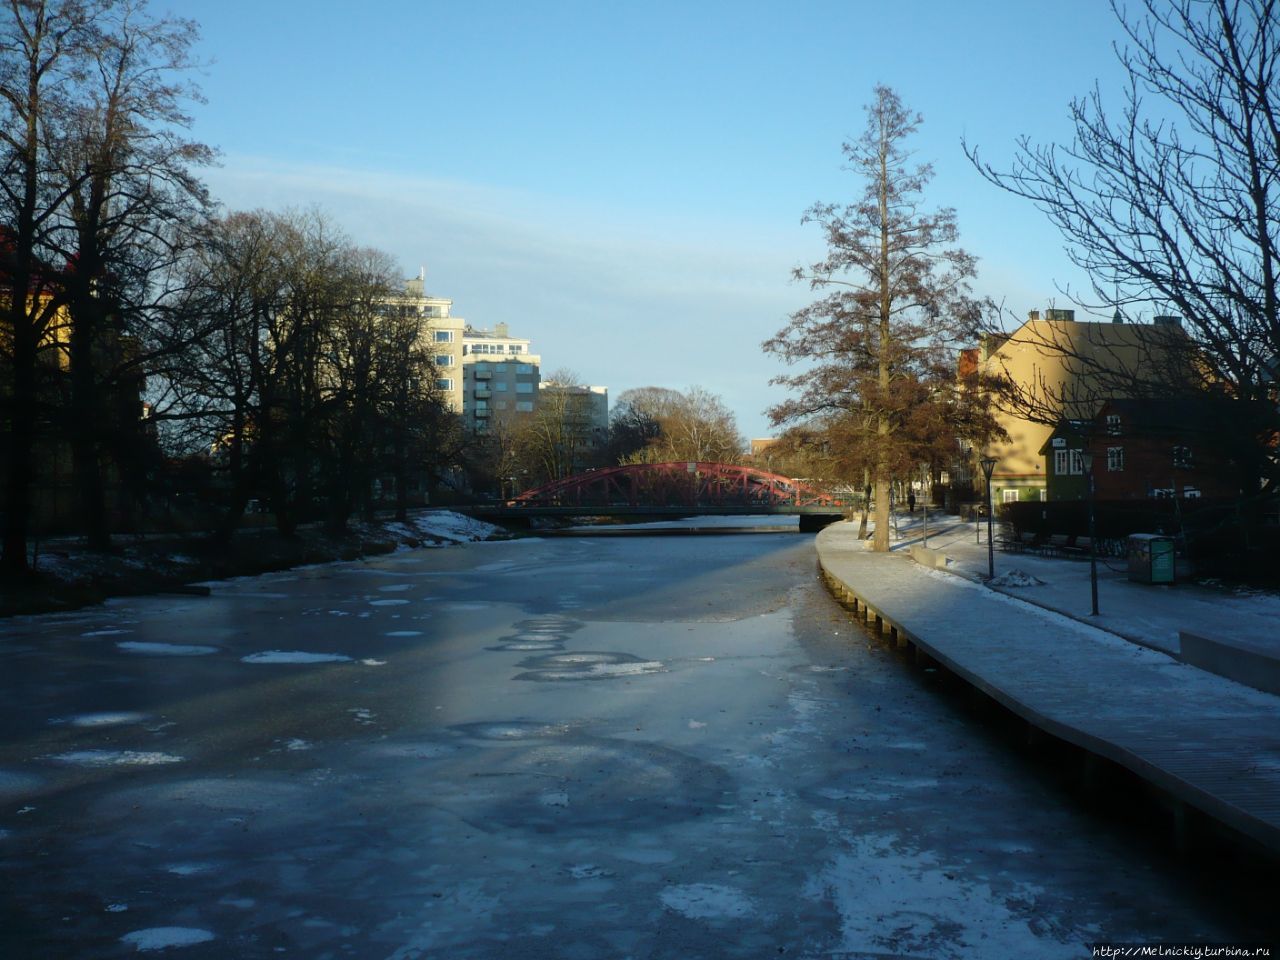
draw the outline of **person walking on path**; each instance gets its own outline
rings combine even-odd
[[[908,491],[907,500],[909,509],[909,513],[914,513],[916,500],[913,489]]]

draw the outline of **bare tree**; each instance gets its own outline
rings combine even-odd
[[[1084,309],[1178,315],[1185,324],[1205,386],[1247,403],[1240,405],[1245,443],[1267,446],[1278,424],[1271,396],[1280,370],[1280,247],[1280,4],[1275,0],[1138,0],[1136,16],[1115,0],[1111,4],[1125,36],[1115,51],[1128,77],[1118,110],[1111,110],[1101,88],[1070,104],[1076,137],[1068,144],[1036,145],[1024,137],[1009,171],[998,170],[981,159],[976,148],[965,146],[972,163],[995,185],[1034,202],[1063,234],[1071,260],[1090,275],[1092,291],[1063,290]],[[1141,385],[1115,391],[1117,395],[1142,396]],[[1259,465],[1271,460],[1271,481],[1276,479],[1273,457],[1253,456]],[[1270,410],[1269,422],[1258,421],[1257,412]]]
[[[0,423],[4,431],[4,531],[0,566],[7,575],[25,574],[35,450],[41,424],[48,419],[42,403],[42,383],[47,369],[40,357],[56,346],[55,327],[60,324],[65,302],[53,268],[40,258],[53,219],[66,199],[55,183],[53,162],[44,139],[47,116],[65,111],[72,97],[78,65],[90,37],[93,7],[79,0],[9,0],[0,11],[0,196],[3,207],[3,268],[5,324],[0,336],[4,365],[0,393],[4,408]]]
[[[658,387],[643,387],[626,391],[619,397],[611,425],[614,435],[613,446],[621,462],[699,461],[735,463],[742,461],[743,440],[738,430],[735,417],[720,397],[697,385],[684,392]]]
[[[111,401],[114,396],[137,398],[148,370],[176,343],[171,336],[156,336],[158,302],[167,292],[158,280],[189,237],[188,225],[202,222],[207,204],[205,188],[192,171],[212,161],[212,149],[181,134],[191,124],[184,105],[200,96],[183,78],[195,66],[189,54],[198,34],[192,21],[149,17],[142,0],[122,0],[103,7],[84,55],[86,71],[70,109],[47,125],[50,152],[59,166],[58,187],[67,195],[48,237],[51,255],[69,265],[64,275],[69,320],[67,341],[69,385],[64,431],[71,444],[80,529],[93,549],[109,546],[104,475],[109,466],[124,474],[137,469],[129,452],[139,430],[139,409]]]
[[[102,489],[103,449],[111,445],[117,468],[127,466],[138,435],[139,407],[115,403],[129,386],[135,398],[157,342],[139,333],[156,277],[183,221],[203,202],[203,189],[189,171],[210,158],[208,149],[177,134],[189,121],[180,108],[196,91],[177,78],[188,69],[195,29],[191,22],[150,18],[137,0],[9,0],[0,9],[0,201],[5,232],[5,323],[0,342],[4,363],[5,503],[4,570],[23,571],[38,439],[42,429],[57,425],[72,444],[84,527],[94,547],[107,545]],[[50,391],[50,381],[65,380],[66,401]],[[61,354],[49,363],[40,354]]]
[[[866,183],[861,199],[849,205],[815,204],[803,219],[821,224],[829,246],[825,258],[793,274],[826,295],[792,315],[789,324],[763,346],[791,364],[804,364],[803,371],[773,380],[796,390],[796,396],[768,411],[775,425],[818,419],[841,448],[840,457],[853,480],[860,469],[874,482],[876,507],[875,550],[889,548],[889,484],[907,462],[917,460],[922,402],[936,395],[940,375],[951,369],[951,348],[975,329],[985,305],[971,298],[968,283],[975,273],[975,259],[954,245],[959,234],[953,209],[921,213],[921,195],[932,174],[930,165],[912,167],[906,141],[922,122],[888,87],[879,86],[867,111],[867,127],[858,139],[843,146],[848,165]]]
[[[535,413],[519,429],[523,458],[532,474],[542,483],[563,479],[594,464],[597,448],[603,448],[604,436],[597,437],[594,430],[590,397],[579,376],[571,370],[561,369],[551,372],[543,378]]]

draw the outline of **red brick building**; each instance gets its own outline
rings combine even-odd
[[[1242,420],[1237,401],[1198,398],[1194,400],[1112,400],[1104,403],[1093,420],[1062,420],[1039,451],[1044,458],[1049,500],[1081,499],[1088,495],[1081,453],[1092,452],[1096,495],[1098,500],[1125,500],[1158,497],[1232,497],[1240,493],[1238,466],[1235,462],[1233,440],[1240,432],[1235,428]]]

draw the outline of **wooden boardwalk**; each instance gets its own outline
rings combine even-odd
[[[1130,770],[1174,800],[1177,814],[1187,805],[1253,839],[1274,854],[1280,856],[1280,698],[1183,664],[1174,658],[947,573],[919,566],[902,553],[874,554],[864,548],[851,524],[843,523],[825,529],[816,540],[823,574],[835,595],[901,645],[912,645],[1040,730]]]

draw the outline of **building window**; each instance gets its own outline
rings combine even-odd
[[[516,412],[532,412],[533,408],[533,404],[532,401],[516,401]]]
[[[1117,414],[1108,414],[1106,417],[1106,432],[1110,435],[1121,435],[1121,417]]]
[[[1003,503],[1007,503],[1018,502],[1019,498],[1019,491],[1016,489],[1006,489],[1001,490],[1001,498]]]
[[[509,347],[509,353],[514,354],[522,354],[524,350],[523,346],[518,344],[510,344]]]
[[[505,410],[509,407],[506,400],[495,400],[494,405],[495,409],[500,410]]]
[[[437,366],[444,367],[453,366],[455,358],[451,355],[447,354],[435,355],[435,362]]]
[[[446,330],[438,330],[434,332],[434,342],[439,343],[449,343],[453,342],[453,332]]]
[[[1107,447],[1107,466],[1109,471],[1114,472],[1119,472],[1124,470],[1124,448],[1120,446]]]
[[[534,366],[531,364],[517,364],[517,374],[532,374],[534,371]]]
[[[1201,491],[1196,487],[1187,485],[1183,487],[1183,497],[1186,499],[1197,499],[1201,497]]]
[[[499,392],[506,392],[509,386],[508,382],[504,380],[500,380],[493,383],[493,389]]]
[[[1054,472],[1056,476],[1080,475],[1084,473],[1081,455],[1082,451],[1078,449],[1069,450],[1057,448],[1054,452]]]
[[[1184,446],[1174,446],[1172,456],[1174,469],[1192,469],[1194,465],[1191,448]]]
[[[519,393],[528,394],[533,392],[533,384],[530,382],[517,382],[515,386],[516,392]]]
[[[453,380],[449,378],[440,378],[435,381],[436,387],[437,389],[445,391],[451,391],[453,388]]]
[[[474,402],[476,411],[488,411],[488,401],[484,399],[476,399]]]

